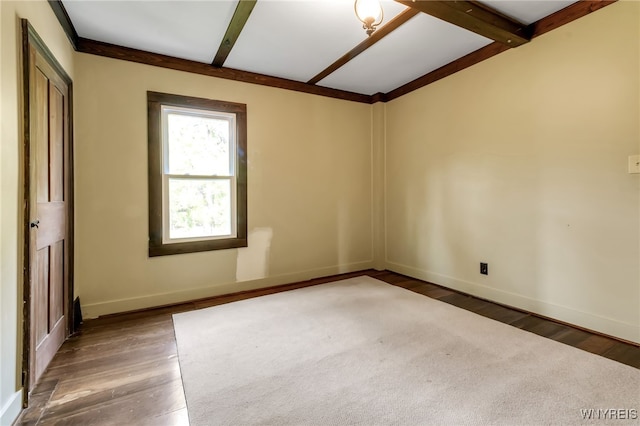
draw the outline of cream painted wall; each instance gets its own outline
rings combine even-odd
[[[638,176],[626,174],[626,156],[640,152],[640,3],[620,2],[524,45],[385,105],[364,105],[73,53],[47,2],[0,2],[0,39],[1,146],[0,157],[0,424],[9,424],[19,409],[20,319],[18,309],[21,297],[20,194],[19,17],[27,17],[74,80],[76,167],[76,293],[81,296],[86,317],[372,267],[384,267],[631,340],[640,341],[640,185]],[[249,249],[147,258],[146,90],[161,91],[247,103],[249,114]],[[480,276],[477,271],[480,260],[490,263],[490,276]]]
[[[0,92],[1,96],[0,135],[0,180],[2,199],[0,208],[0,425],[11,424],[21,407],[20,376],[22,318],[17,306],[21,306],[22,292],[21,266],[22,262],[22,219],[21,211],[22,189],[22,166],[21,99],[20,18],[27,18],[68,73],[73,77],[74,68],[73,63],[74,52],[50,7],[46,1],[4,1],[0,2]]]
[[[640,3],[621,1],[536,39],[530,44],[510,51],[386,104],[387,268],[640,343],[640,176],[627,173],[627,156],[640,153]],[[480,261],[489,262],[489,276],[479,275]]]
[[[272,88],[190,74],[78,53],[76,60],[75,94],[76,98],[76,277],[84,312],[87,317],[204,297],[373,267],[372,224],[371,106]],[[147,254],[148,235],[146,90],[246,103],[248,110],[248,180],[249,248],[149,258]]]

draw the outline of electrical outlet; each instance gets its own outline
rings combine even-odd
[[[481,262],[480,265],[480,273],[484,275],[488,275],[488,263],[485,263]]]

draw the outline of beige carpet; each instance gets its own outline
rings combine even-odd
[[[558,343],[368,277],[360,277],[175,315],[174,322],[180,364],[191,425],[377,425],[582,424],[640,424],[640,370]],[[583,415],[590,415],[600,420],[584,420]]]

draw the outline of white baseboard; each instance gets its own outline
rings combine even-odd
[[[477,283],[466,281],[420,269],[387,261],[388,270],[440,285],[475,296],[531,312],[591,330],[630,341],[640,343],[640,325],[628,323],[563,306],[558,305],[489,287]]]
[[[21,412],[22,408],[22,390],[18,390],[20,391],[14,393],[2,407],[0,411],[0,426],[10,426],[17,419]]]
[[[341,265],[268,277],[255,280],[219,284],[203,287],[138,297],[101,302],[82,305],[83,318],[90,319],[104,315],[178,303],[201,299],[221,295],[298,282],[320,277],[359,271],[373,268],[375,262],[369,261]]]

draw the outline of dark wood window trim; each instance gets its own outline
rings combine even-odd
[[[148,179],[149,201],[149,257],[243,247],[247,246],[247,122],[246,104],[242,104],[215,100],[154,92],[148,91],[147,95],[148,113]],[[196,241],[167,244],[163,243],[162,168],[162,157],[163,147],[161,121],[161,109],[162,105],[178,107],[194,108],[236,114],[236,237],[231,238]]]

